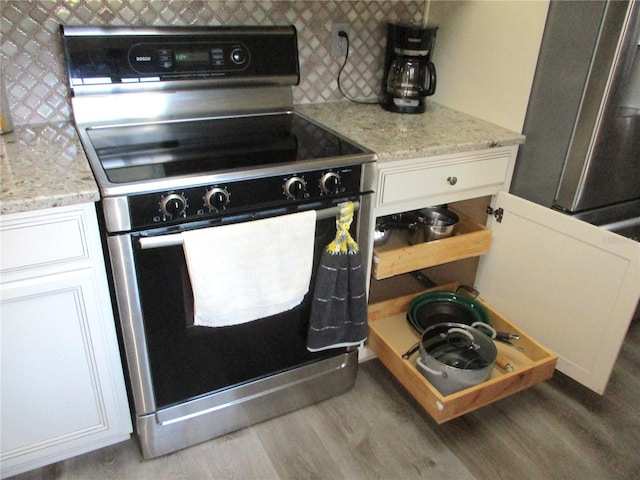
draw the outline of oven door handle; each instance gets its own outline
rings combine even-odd
[[[183,244],[183,239],[181,234],[170,234],[166,235],[162,235],[146,237],[138,237],[138,245],[140,249],[147,249],[160,248],[174,246],[179,246]],[[337,216],[340,212],[341,206],[336,206],[316,211],[316,216],[317,220],[327,219],[333,216]],[[354,211],[359,210],[360,202],[354,200]]]

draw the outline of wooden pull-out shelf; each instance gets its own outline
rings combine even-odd
[[[374,278],[380,280],[397,275],[480,255],[486,254],[489,250],[491,242],[491,230],[463,215],[457,212],[459,221],[457,234],[449,238],[417,244],[412,246],[408,245],[406,231],[393,231],[389,241],[384,245],[374,248],[373,257],[372,274]]]
[[[415,364],[418,351],[408,360],[403,360],[402,355],[420,339],[420,335],[412,328],[406,318],[406,314],[409,304],[416,294],[412,294],[403,297],[375,304],[369,306],[369,330],[368,345],[380,360],[431,416],[439,423],[445,422],[551,378],[558,358],[482,301],[489,313],[492,326],[497,330],[521,334],[521,339],[513,342],[525,348],[524,353],[500,342],[496,342],[499,354],[506,358],[514,368],[514,372],[508,373],[496,366],[489,380],[482,383],[444,397],[418,370]],[[442,286],[424,291],[442,290],[455,291],[458,285]]]

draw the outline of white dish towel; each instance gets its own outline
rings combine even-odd
[[[240,324],[280,313],[291,309],[301,303],[308,290],[312,273],[316,216],[315,210],[248,222],[183,232],[183,246],[194,297],[194,326],[221,327]]]

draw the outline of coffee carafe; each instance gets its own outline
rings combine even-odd
[[[403,113],[423,113],[425,109],[424,98],[435,93],[436,83],[436,71],[431,59],[437,28],[423,28],[405,25],[388,24],[387,39],[387,45],[381,105],[385,110]]]

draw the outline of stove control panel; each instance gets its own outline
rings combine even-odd
[[[362,169],[360,165],[330,169],[296,173],[228,182],[185,187],[168,191],[133,195],[128,198],[132,229],[151,228],[155,226],[170,225],[192,221],[204,220],[229,215],[257,212],[263,209],[270,209],[297,204],[318,202],[328,198],[357,195],[362,192],[360,188]]]
[[[187,27],[114,27],[62,26],[61,31],[69,84],[74,94],[116,93],[166,89],[165,82],[171,82],[171,89],[181,89],[180,85],[194,86],[219,84],[227,86],[236,84],[269,84],[296,85],[300,79],[298,56],[297,33],[295,26],[287,26]]]
[[[158,74],[185,72],[219,72],[243,70],[249,66],[251,56],[248,47],[242,43],[236,42],[194,42],[192,43],[167,43],[158,45],[153,43],[141,43],[133,45],[128,53],[128,63],[137,74]]]

